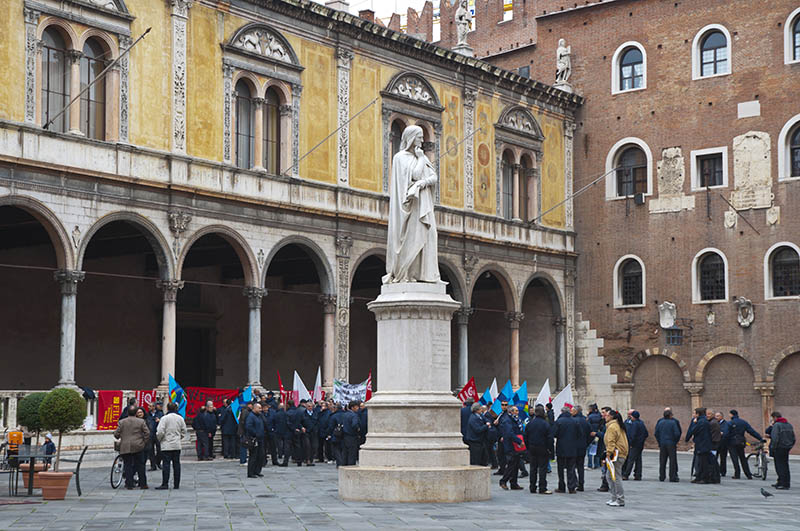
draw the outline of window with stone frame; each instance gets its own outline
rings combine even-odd
[[[795,20],[793,25],[792,32],[792,38],[793,60],[800,61],[800,15]]]
[[[682,345],[683,335],[683,329],[673,326],[665,330],[665,342],[667,346],[678,346]]]
[[[795,130],[791,137],[789,149],[790,153],[791,171],[790,177],[800,177],[800,125]]]
[[[266,90],[263,106],[263,152],[264,160],[263,165],[267,172],[271,174],[276,175],[280,173],[280,151],[281,137],[280,98],[274,87]]]
[[[64,39],[56,27],[50,26],[43,32],[42,39],[41,71],[42,75],[41,84],[41,124],[46,124],[53,120],[48,126],[48,130],[59,132],[66,132],[69,127],[69,110],[67,106],[69,102],[70,80],[70,70],[67,60],[67,49]]]
[[[81,97],[80,107],[81,121],[80,125],[81,131],[86,137],[105,141],[106,135],[106,80],[98,77],[106,67],[108,53],[98,39],[92,38],[86,41],[80,61],[80,88],[83,93]]]
[[[787,246],[777,248],[772,254],[771,265],[772,297],[778,297],[795,296],[800,295],[800,257],[796,251],[792,248]]]
[[[244,80],[239,80],[235,87],[235,137],[236,165],[241,168],[248,169],[253,167],[254,136],[253,131],[253,103],[250,88]]]
[[[635,47],[627,49],[623,54],[619,66],[619,81],[620,85],[619,90],[624,91],[643,87],[644,77],[644,63],[642,51]]]
[[[403,123],[398,119],[397,119],[392,122],[391,127],[390,137],[391,145],[391,155],[392,161],[396,154],[400,151],[401,140],[404,127]]]
[[[513,155],[508,151],[503,153],[502,174],[502,214],[505,219],[510,220],[513,216],[513,208],[514,180],[513,176],[514,170],[514,166]]]
[[[622,266],[620,274],[621,297],[622,305],[626,306],[643,304],[643,274],[641,265],[637,260],[631,259],[627,259]]]
[[[697,157],[698,172],[699,178],[699,184],[701,188],[709,187],[722,186],[724,182],[723,155],[719,153]]]
[[[701,77],[710,76],[729,72],[728,42],[726,36],[720,31],[715,31],[710,32],[703,37],[700,49],[701,66],[700,73]]]
[[[622,197],[631,196],[640,193],[647,193],[647,159],[645,153],[638,147],[633,146],[624,149],[618,158],[616,174],[617,182],[617,196]]]
[[[703,255],[698,262],[699,295],[701,301],[725,300],[726,296],[725,265],[722,258],[718,253],[710,252]]]

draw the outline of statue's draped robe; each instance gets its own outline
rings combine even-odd
[[[437,234],[434,211],[434,187],[438,177],[426,156],[419,157],[408,151],[402,150],[393,157],[388,230],[386,276],[383,277],[383,283],[399,282],[440,282],[437,252]],[[420,180],[427,185],[423,189],[413,185]]]

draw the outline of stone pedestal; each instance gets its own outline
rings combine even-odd
[[[375,313],[378,324],[377,378],[379,390],[369,402],[369,432],[360,452],[359,466],[339,468],[339,494],[345,500],[383,502],[463,502],[489,499],[490,468],[469,466],[469,456],[460,434],[460,402],[450,393],[450,323],[453,312],[460,306],[445,292],[445,284],[399,283],[382,286],[381,296],[367,306]]]
[[[467,44],[457,44],[451,49],[455,52],[469,57],[474,57],[474,50]]]

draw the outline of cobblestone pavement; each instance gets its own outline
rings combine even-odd
[[[151,490],[111,490],[106,467],[85,469],[82,479],[84,495],[79,499],[72,484],[66,500],[32,505],[0,505],[0,530],[46,529],[57,530],[162,529],[172,531],[192,530],[319,529],[559,529],[660,529],[744,529],[797,530],[800,513],[797,490],[777,491],[769,487],[775,477],[771,466],[768,481],[723,479],[722,485],[692,485],[687,480],[691,457],[680,455],[681,483],[657,482],[657,453],[644,452],[644,481],[625,481],[626,508],[606,507],[607,495],[596,491],[600,481],[598,471],[586,470],[586,492],[574,494],[533,495],[528,492],[528,478],[520,480],[525,491],[502,491],[494,475],[491,501],[459,504],[378,504],[342,502],[337,496],[337,474],[334,465],[318,465],[313,468],[265,468],[263,479],[246,479],[246,469],[238,466],[238,461],[192,462],[184,463],[181,490],[157,491],[151,488],[160,484],[160,473],[148,475]],[[791,461],[792,473],[800,478],[800,461]],[[763,486],[775,495],[765,500],[759,492]],[[547,477],[551,488],[555,488],[555,471]]]

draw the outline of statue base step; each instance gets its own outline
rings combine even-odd
[[[487,467],[470,466],[450,467],[411,467],[350,466],[339,468],[339,496],[346,501],[410,503],[453,503],[473,501],[484,501],[490,499],[490,476],[491,470]]]

